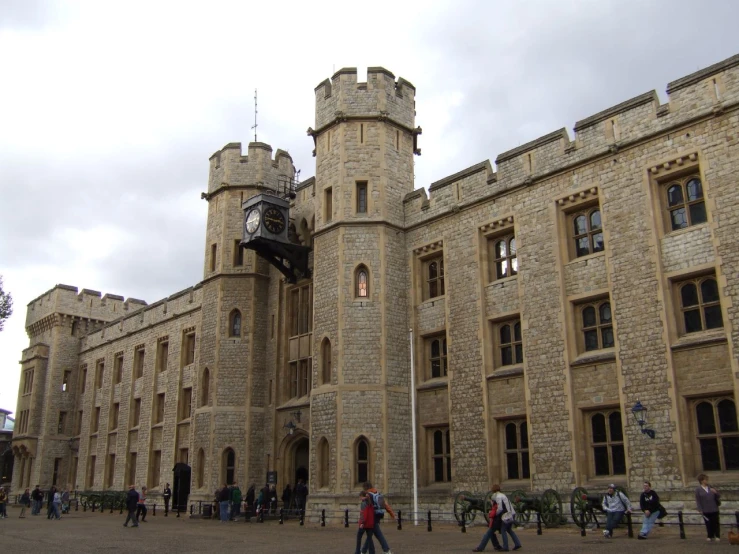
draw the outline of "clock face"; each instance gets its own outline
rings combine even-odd
[[[268,207],[264,212],[263,216],[264,218],[264,227],[270,232],[276,235],[282,233],[286,226],[285,218],[281,210],[275,207]]]
[[[258,228],[260,223],[261,217],[260,212],[255,208],[250,211],[247,216],[246,221],[246,229],[249,234],[253,234]]]

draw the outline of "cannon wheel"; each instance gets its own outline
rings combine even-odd
[[[589,507],[589,503],[587,499],[588,491],[582,487],[576,487],[571,494],[571,513],[574,523],[579,526],[582,527],[592,522],[593,517]]]
[[[541,498],[540,511],[542,520],[546,527],[555,527],[559,525],[561,521],[563,512],[561,499],[556,490],[548,489],[543,494]]]
[[[488,526],[490,522],[489,519],[489,513],[492,507],[494,492],[488,492],[485,496],[483,501],[484,507],[484,511],[483,515]]]
[[[519,489],[511,492],[508,496],[515,511],[514,522],[515,520],[516,525],[521,526],[530,521],[531,517],[531,510],[527,507],[527,503],[525,501],[526,495],[525,491]]]
[[[475,497],[470,491],[461,491],[456,496],[454,502],[454,516],[460,526],[461,526],[464,518],[465,525],[468,525],[474,521],[476,515],[475,511],[471,510],[470,505],[471,503],[465,499]]]

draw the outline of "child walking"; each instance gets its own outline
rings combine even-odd
[[[361,554],[362,538],[366,532],[367,536],[369,549],[369,554],[375,554],[374,543],[372,539],[374,530],[374,518],[375,518],[373,502],[366,491],[360,492],[361,503],[360,507],[359,526],[355,554]]]

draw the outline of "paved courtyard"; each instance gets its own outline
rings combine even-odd
[[[319,524],[307,522],[303,528],[293,519],[280,526],[275,520],[261,524],[233,523],[222,524],[218,521],[165,517],[159,512],[137,528],[122,527],[125,516],[107,513],[73,512],[59,521],[48,521],[44,515],[18,519],[19,509],[12,506],[8,511],[10,517],[0,521],[0,542],[3,552],[22,553],[89,553],[101,551],[147,553],[244,552],[258,554],[297,553],[350,554],[354,551],[356,524],[346,528],[336,522],[323,528]],[[730,546],[725,538],[728,527],[722,527],[724,538],[719,544],[705,542],[704,528],[693,526],[687,528],[688,539],[681,541],[677,527],[656,528],[648,541],[628,540],[625,530],[619,530],[615,539],[606,540],[596,532],[581,538],[578,529],[572,527],[553,530],[544,529],[543,535],[537,536],[535,529],[519,530],[524,552],[539,553],[573,553],[611,552],[615,554],[628,549],[674,554],[710,551],[728,551]],[[465,534],[450,524],[435,525],[432,532],[427,531],[425,524],[417,527],[404,523],[402,532],[385,523],[383,529],[394,554],[468,553],[476,546],[484,530],[483,526],[473,527]],[[493,552],[489,544],[487,552]]]

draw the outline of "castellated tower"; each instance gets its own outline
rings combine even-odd
[[[208,398],[200,398],[195,420],[193,451],[197,453],[198,465],[205,460],[215,460],[217,465],[208,470],[209,490],[213,490],[225,476],[242,484],[249,482],[262,482],[266,469],[265,462],[265,406],[268,399],[266,368],[267,325],[269,276],[269,264],[250,250],[242,249],[239,244],[243,234],[243,219],[242,202],[258,193],[277,189],[278,182],[293,179],[295,172],[291,157],[285,152],[278,149],[273,160],[271,146],[254,141],[248,145],[248,156],[242,155],[240,143],[231,143],[211,156],[208,192],[204,197],[209,201],[205,249],[199,376],[200,391]],[[237,467],[236,475],[230,476],[227,467]]]
[[[358,83],[356,68],[344,68],[316,87],[316,130],[309,130],[316,145],[316,228],[314,238],[314,326],[313,341],[319,386],[311,396],[311,459],[316,461],[311,475],[312,503],[320,504],[321,489],[352,495],[358,484],[367,478],[389,494],[408,494],[411,489],[411,417],[410,413],[407,304],[408,280],[403,227],[403,197],[413,190],[413,157],[418,129],[414,129],[415,87],[381,67],[368,68],[366,83]],[[331,475],[316,479],[320,465],[331,467]],[[330,464],[325,464],[324,456],[330,456]],[[368,463],[351,463],[364,458]]]

